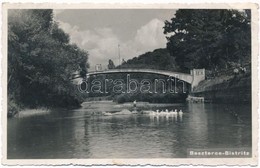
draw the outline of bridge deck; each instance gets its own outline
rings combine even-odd
[[[146,73],[162,75],[170,77],[174,77],[184,81],[188,83],[192,83],[193,79],[193,76],[191,74],[187,74],[178,72],[174,72],[162,70],[148,69],[109,69],[111,70],[98,71],[94,71],[88,72],[87,76],[88,75],[92,75],[105,74],[122,73]]]

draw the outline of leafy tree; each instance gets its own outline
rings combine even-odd
[[[88,53],[85,51],[80,49],[74,44],[69,44],[69,37],[58,25],[53,19],[53,14],[52,10],[9,10],[8,17],[8,97],[20,105],[32,107],[43,106],[62,106],[79,105],[81,98],[75,90],[70,80],[71,74],[76,71],[79,71],[82,76],[85,76],[88,65],[87,63]]]
[[[251,16],[249,10],[242,11],[230,10],[207,10],[203,9],[199,10],[187,9],[180,9],[170,21],[165,21],[164,33],[168,35],[167,40],[167,48],[174,57],[176,57],[176,62],[180,65],[181,69],[186,70],[194,68],[206,68],[212,70],[216,70],[224,68],[228,68],[229,65],[234,62],[249,62],[251,53],[251,35],[250,28]]]
[[[118,67],[123,68],[144,68],[144,67],[148,69],[156,69],[163,70],[176,71],[178,70],[178,66],[176,65],[175,58],[171,56],[168,50],[166,49],[157,49],[151,52],[148,52],[132,59],[127,60],[127,61]]]

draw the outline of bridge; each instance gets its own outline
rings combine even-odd
[[[88,71],[87,76],[90,76],[102,74],[106,74],[125,73],[145,73],[161,75],[171,77],[173,77],[190,84],[192,88],[196,86],[197,86],[200,81],[205,80],[205,69],[196,69],[190,70],[190,74],[183,73],[177,72],[168,71],[164,70],[148,69],[139,69],[129,68],[127,69],[114,69],[99,71],[95,71],[89,72]],[[80,76],[78,75],[74,75],[72,79],[80,78]]]

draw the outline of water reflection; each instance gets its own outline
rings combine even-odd
[[[228,105],[228,108],[222,105],[202,104],[184,104],[172,105],[165,107],[159,107],[160,111],[167,109],[180,109],[184,112],[173,115],[157,116],[142,114],[105,116],[99,115],[92,115],[93,112],[106,110],[115,111],[120,111],[120,108],[126,108],[110,103],[102,103],[93,105],[87,104],[80,109],[74,110],[57,110],[45,115],[22,118],[13,118],[8,120],[8,158],[89,158],[158,158],[187,157],[186,152],[187,148],[204,148],[247,147],[251,147],[251,120],[250,107],[242,105],[240,107]],[[235,111],[243,122],[239,121],[235,116],[230,113],[231,110]],[[151,109],[156,111],[157,106]]]

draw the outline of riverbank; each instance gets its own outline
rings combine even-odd
[[[60,107],[49,107],[45,106],[33,107],[27,107],[21,106],[16,103],[13,101],[9,101],[8,104],[8,109],[7,116],[8,118],[17,117],[19,118],[24,117],[39,115],[42,115],[50,113],[50,111],[60,110],[65,110],[76,109],[81,107],[81,105],[76,106]]]
[[[47,108],[38,108],[36,109],[24,109],[16,113],[17,114],[13,116],[15,117],[20,118],[30,117],[31,116],[36,116],[49,114],[51,110]]]
[[[60,106],[46,106],[48,105],[42,106],[35,106],[31,107],[29,106],[21,105],[12,100],[8,100],[8,105],[7,116],[8,118],[15,117],[13,116],[19,115],[20,112],[31,110],[35,110],[35,112],[39,112],[48,110],[57,109],[71,109],[80,108],[81,106],[79,102],[75,103],[72,105],[68,103],[63,105],[64,106],[58,105]]]
[[[129,102],[137,101],[140,102],[159,103],[165,104],[163,103],[184,103],[186,98],[188,97],[187,93],[149,93],[141,93],[137,92],[139,93],[128,94],[126,93],[114,96],[113,101],[118,103],[121,104]]]
[[[244,74],[224,76],[222,76],[216,77],[212,79],[208,79],[201,82],[197,88],[196,86],[191,94],[191,96],[201,97],[204,97],[205,101],[205,102],[218,103],[243,103],[247,104],[251,103],[251,75],[250,73],[246,73]]]

